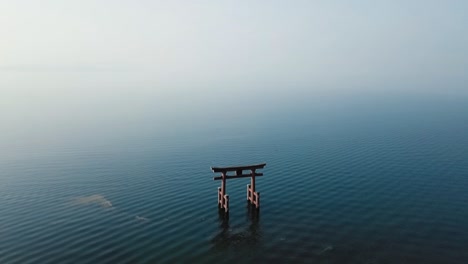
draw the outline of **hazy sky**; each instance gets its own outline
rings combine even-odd
[[[3,0],[0,4],[0,116],[13,137],[19,130],[10,128],[28,122],[45,123],[71,118],[86,120],[92,115],[103,119],[128,117],[130,121],[139,118],[150,108],[165,111],[184,111],[202,108],[221,96],[264,95],[274,97],[331,90],[341,92],[354,89],[384,90],[401,89],[440,91],[465,89],[468,78],[468,1],[418,1],[173,1],[110,1],[105,0],[59,1],[43,0],[39,1]],[[173,107],[177,99],[181,107]],[[161,114],[161,119],[168,118],[166,114]]]
[[[468,59],[468,1],[243,1],[49,1],[1,1],[0,8],[0,68],[2,74],[14,72],[118,72],[121,77],[143,79],[148,82],[189,83],[220,83],[246,81],[293,83],[311,83],[334,82],[344,78],[359,80],[435,78],[434,74],[443,78],[463,78]]]

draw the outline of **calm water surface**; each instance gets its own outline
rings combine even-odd
[[[265,263],[275,260],[283,262],[334,263],[468,263],[468,101],[466,96],[394,95],[311,98],[292,100],[246,116],[213,119],[209,114],[187,114],[183,122],[175,119],[157,123],[150,119],[136,124],[122,117],[122,122],[133,129],[82,139],[71,140],[67,143],[51,147],[20,144],[2,151],[0,181],[0,263],[215,263]],[[248,179],[230,180],[226,189],[231,199],[229,219],[218,212],[216,202],[218,181],[213,181],[210,166],[247,164],[265,162],[264,177],[258,178],[257,187],[262,194],[262,208],[258,213],[249,209],[245,200],[245,189]],[[170,133],[157,133],[169,126],[177,127]]]

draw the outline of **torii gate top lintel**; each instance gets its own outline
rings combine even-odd
[[[249,165],[243,166],[239,166],[221,167],[211,167],[212,171],[215,172],[226,172],[231,171],[246,170],[250,170],[261,169],[265,167],[266,163],[260,163],[262,164]]]

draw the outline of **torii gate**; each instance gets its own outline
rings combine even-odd
[[[221,209],[224,208],[227,213],[229,209],[229,197],[226,193],[226,179],[240,178],[251,177],[251,184],[247,184],[247,201],[250,201],[258,210],[260,203],[260,193],[255,191],[255,176],[263,176],[263,173],[256,173],[256,169],[263,169],[266,163],[251,165],[244,166],[228,167],[210,167],[214,173],[221,172],[221,176],[214,177],[213,180],[222,180],[221,187],[218,187],[218,205]],[[231,171],[235,171],[237,173],[234,175],[227,175],[227,172]],[[243,170],[250,170],[250,174],[243,174]]]

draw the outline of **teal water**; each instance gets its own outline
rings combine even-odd
[[[70,129],[67,143],[52,145],[19,141],[2,150],[0,181],[0,263],[215,263],[281,262],[332,263],[468,263],[468,191],[468,97],[464,95],[363,94],[355,96],[301,97],[284,102],[258,98],[258,105],[269,105],[246,114],[222,117],[227,103],[199,112],[186,111],[183,116],[155,122],[149,113],[145,120],[131,120],[121,117],[123,130],[96,131],[96,123],[81,137],[82,131]],[[219,213],[216,204],[218,182],[212,180],[211,166],[247,164],[265,162],[264,176],[257,180],[257,189],[262,193],[262,207],[259,212],[249,210],[245,200],[246,179],[230,180],[226,189],[231,199],[229,218]],[[33,129],[24,133],[35,134]]]

